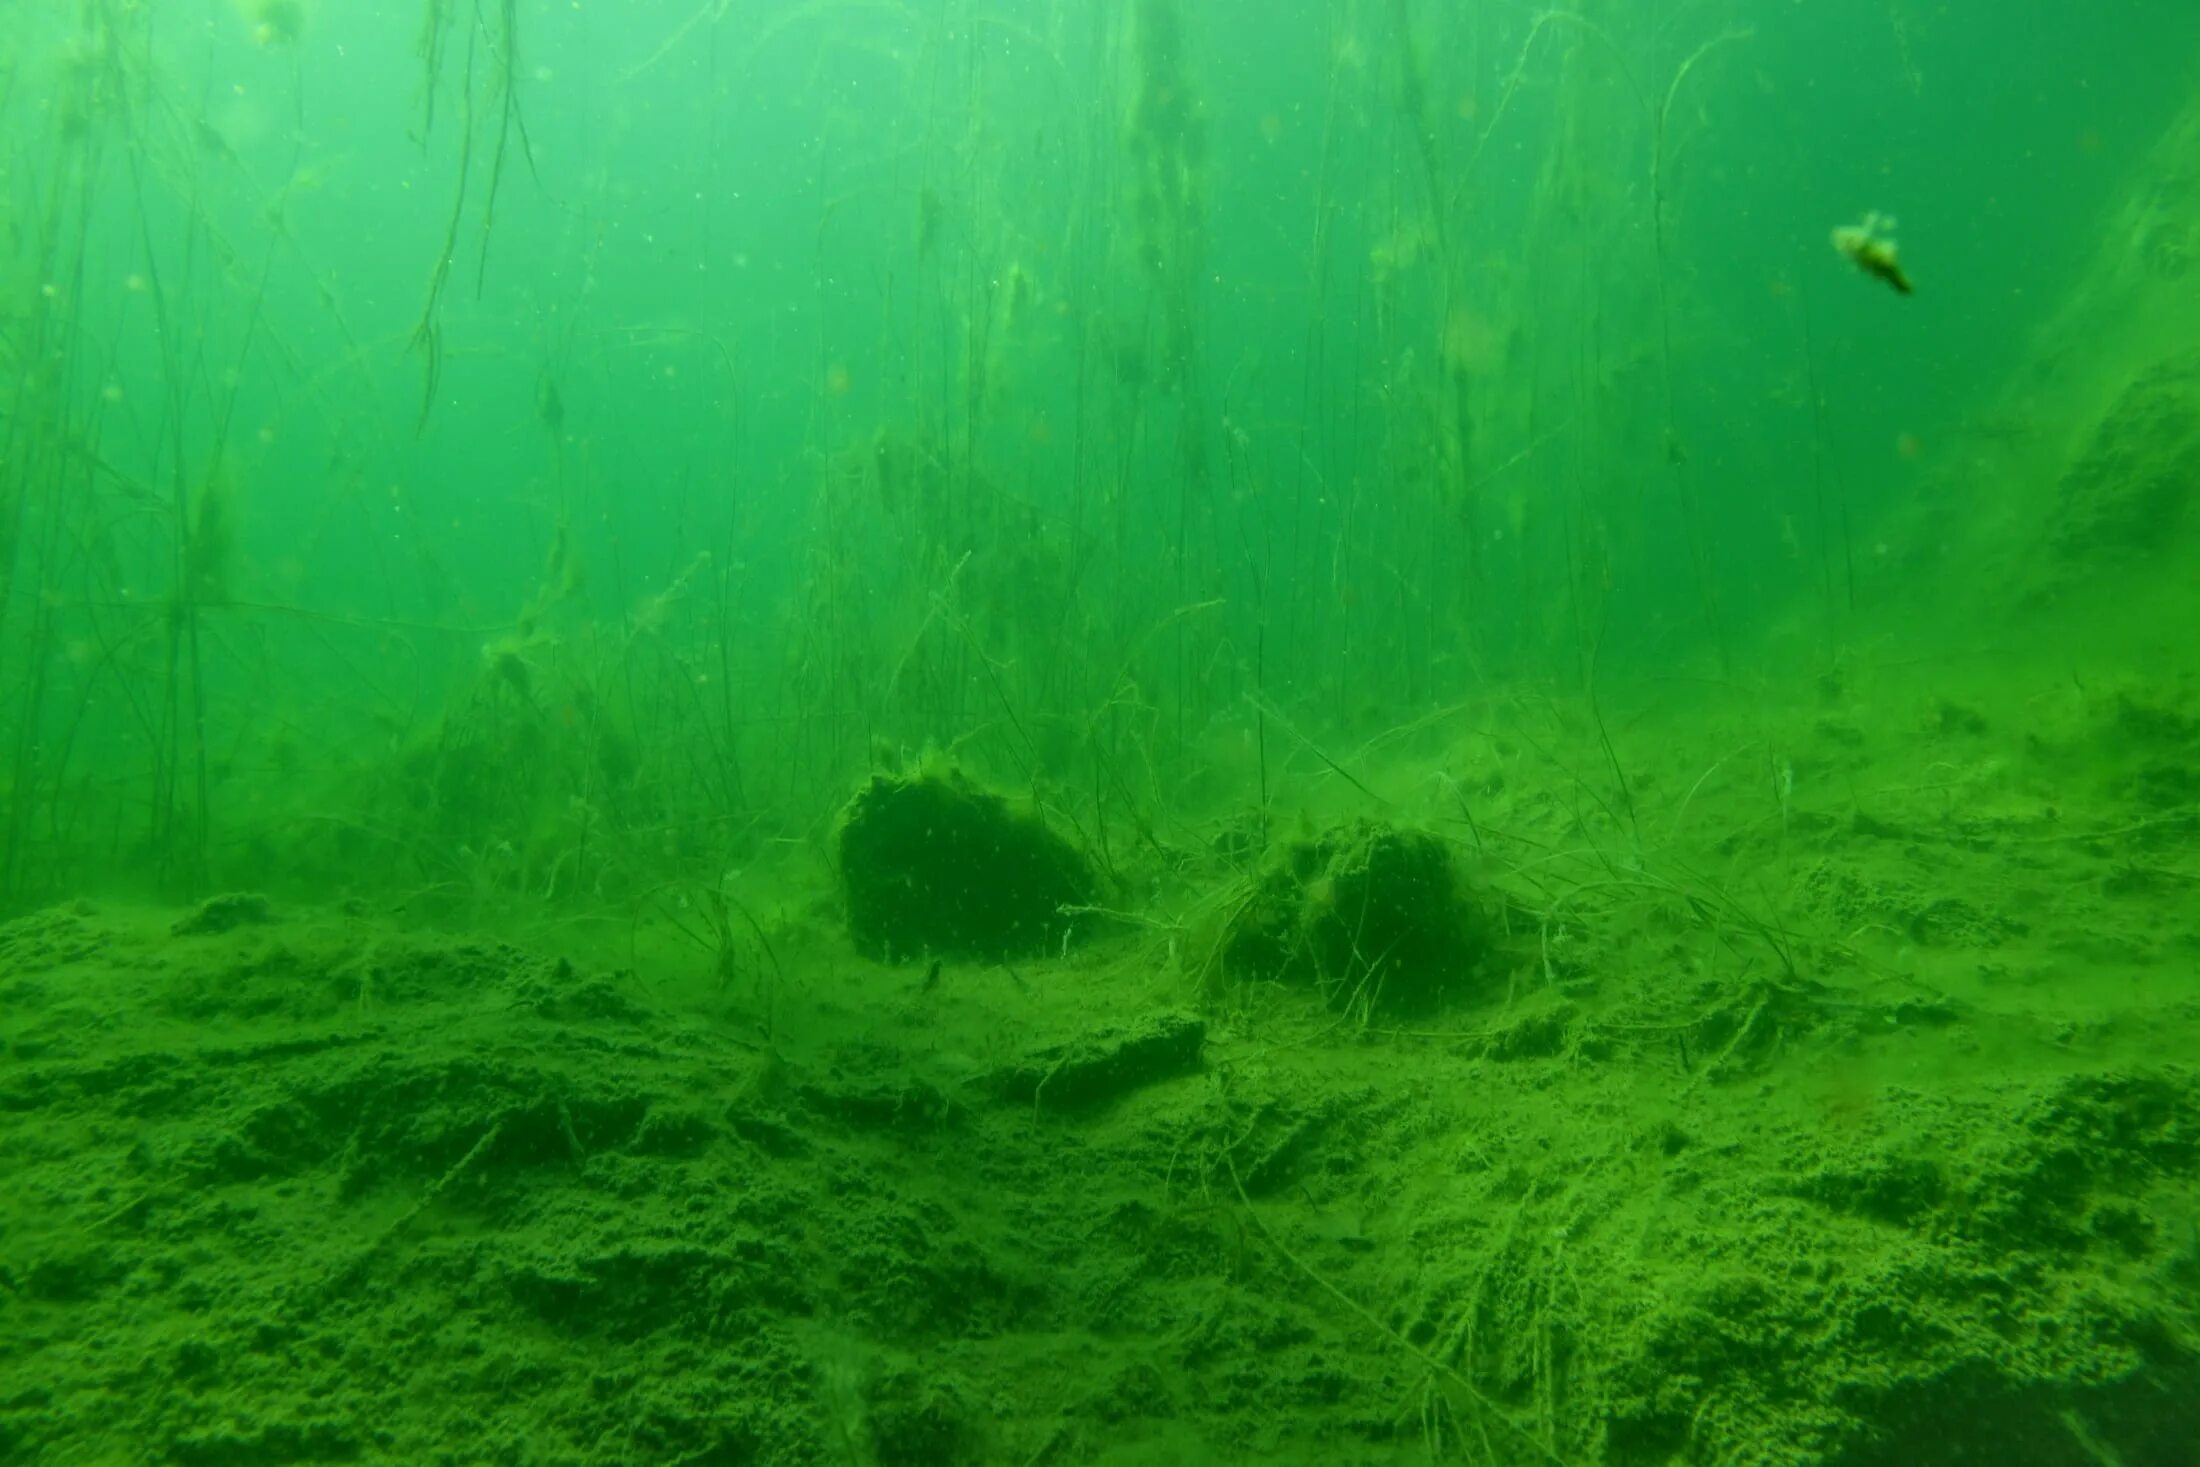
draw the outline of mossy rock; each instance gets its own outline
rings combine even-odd
[[[1337,1007],[1393,1017],[1425,1014],[1476,995],[1491,951],[1491,922],[1452,860],[1450,848],[1435,835],[1362,820],[1279,848],[1248,898],[1231,918],[1219,948],[1220,976],[1227,982],[1262,981],[1311,982]]]
[[[1016,811],[1004,800],[953,771],[905,776],[875,775],[843,812],[837,840],[839,873],[854,941],[864,955],[889,963],[930,956],[989,961],[1054,952],[1083,933],[1086,923],[1061,909],[1091,905],[1095,887],[1090,868],[1078,851],[1034,816]]]

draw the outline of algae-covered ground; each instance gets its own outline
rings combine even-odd
[[[1791,712],[1621,721],[1600,737],[1584,714],[1519,702],[1297,761],[1309,802],[1442,835],[1502,928],[1481,998],[1407,1021],[1333,1010],[1311,988],[1215,983],[1206,959],[1258,878],[1235,826],[1160,826],[1110,935],[1032,962],[885,966],[859,957],[824,900],[753,904],[771,946],[718,965],[641,908],[630,930],[536,927],[523,940],[429,931],[368,897],[321,906],[237,896],[178,911],[80,901],[0,928],[0,1460],[45,1463],[1312,1463],[2185,1464],[2200,1441],[2200,700],[2191,686],[2067,687],[1993,697],[1833,686]]]

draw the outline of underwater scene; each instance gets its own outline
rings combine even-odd
[[[0,1463],[1372,1467],[2187,1467],[2200,1461],[2200,8],[2182,0],[494,0],[0,0]]]

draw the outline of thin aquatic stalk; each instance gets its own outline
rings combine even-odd
[[[496,207],[510,144],[516,133],[531,175],[535,170],[531,141],[518,100],[517,81],[519,33],[515,0],[499,0],[500,44],[494,48],[496,69],[493,86],[498,102],[498,130],[482,212],[476,282],[477,297],[483,292]],[[480,24],[478,3],[475,24]]]
[[[1684,528],[1708,626],[1714,640],[1722,670],[1731,670],[1731,654],[1689,461],[1677,434],[1667,253],[1665,176],[1668,128],[1673,108],[1686,80],[1704,58],[1722,46],[1749,38],[1751,31],[1729,31],[1702,44],[1678,66],[1653,117],[1650,203],[1660,337],[1660,375],[1665,435],[1664,456],[1682,508]]]
[[[459,175],[441,247],[431,272],[426,300],[410,341],[413,349],[421,352],[425,359],[423,395],[415,432],[424,430],[432,413],[440,383],[442,360],[441,302],[454,264],[472,174],[474,146],[474,86],[480,26],[469,25],[466,58],[461,88],[461,133]],[[440,24],[428,71],[431,96],[440,64]],[[441,18],[445,0],[430,0],[431,19]]]

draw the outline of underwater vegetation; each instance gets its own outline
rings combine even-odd
[[[1247,1462],[1956,1467],[1978,1461],[2184,1467],[2200,1434],[2200,1096],[2189,976],[2200,945],[2199,363],[2200,117],[2189,83],[2200,35],[2177,6],[2008,18],[1980,7],[1518,7],[1361,0],[1240,8],[1172,0],[693,0],[671,5],[0,2],[0,1330],[0,1460],[898,1463]]]

